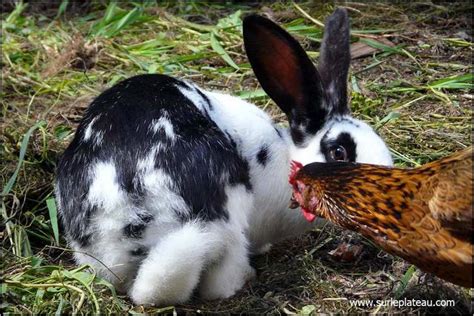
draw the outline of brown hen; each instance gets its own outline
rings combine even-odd
[[[294,189],[293,200],[300,205],[306,218],[311,221],[317,216],[323,217],[345,228],[358,232],[372,240],[387,252],[401,257],[422,269],[448,281],[466,287],[473,287],[472,273],[473,267],[473,240],[472,161],[473,149],[471,147],[450,156],[413,169],[392,168],[365,164],[345,163],[312,163],[302,167],[299,163],[294,163],[294,171],[290,177],[290,181]]]

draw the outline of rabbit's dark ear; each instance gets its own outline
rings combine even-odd
[[[322,82],[323,86],[325,106],[331,114],[345,114],[350,112],[347,99],[347,79],[350,62],[350,44],[349,21],[348,15],[345,9],[338,8],[332,15],[328,17],[326,21],[324,35],[321,48],[318,69]]]
[[[265,91],[285,113],[289,120],[292,137],[295,144],[301,144],[307,135],[314,135],[324,124],[327,112],[323,105],[323,101],[321,81],[318,72],[305,52],[295,39],[284,30],[271,21],[258,15],[250,15],[243,20],[243,33],[246,52],[251,65],[258,80]]]

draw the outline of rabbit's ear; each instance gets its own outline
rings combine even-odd
[[[323,105],[322,86],[318,72],[305,52],[295,39],[284,30],[271,21],[258,15],[250,15],[243,20],[243,33],[246,52],[251,65],[258,80],[265,91],[285,113],[289,119],[291,134],[296,145],[302,143],[307,135],[314,135],[324,124],[327,112]]]
[[[345,9],[338,8],[332,15],[328,17],[326,21],[324,35],[320,52],[318,71],[321,77],[323,86],[325,106],[331,114],[345,114],[350,113],[350,109],[348,105],[347,96],[347,79],[350,62],[350,44],[349,21],[348,15]]]

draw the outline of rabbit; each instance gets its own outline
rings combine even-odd
[[[327,19],[318,70],[313,64],[297,41],[272,21],[257,15],[248,15],[243,22],[244,46],[255,75],[263,88],[288,118],[289,127],[285,128],[275,124],[265,112],[256,106],[233,96],[204,90],[189,82],[158,74],[140,75],[124,80],[100,94],[87,109],[70,144],[58,162],[55,193],[67,241],[74,251],[77,264],[88,264],[101,276],[113,283],[118,290],[129,294],[134,303],[162,305],[185,303],[196,291],[205,299],[227,298],[233,295],[256,275],[249,263],[249,254],[266,252],[272,243],[312,228],[299,212],[288,208],[291,194],[288,178],[292,159],[304,163],[343,160],[388,165],[392,164],[390,152],[381,138],[365,123],[351,117],[347,99],[347,77],[350,60],[349,45],[349,21],[345,9],[338,9]]]

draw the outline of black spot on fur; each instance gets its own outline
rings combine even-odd
[[[269,157],[268,145],[267,147],[266,145],[261,147],[256,156],[257,160],[257,162],[263,166],[265,166]]]
[[[92,236],[89,234],[81,234],[81,235],[73,237],[73,241],[74,240],[79,243],[80,246],[82,247],[86,247],[90,245],[90,241]]]
[[[339,117],[341,118],[335,119],[339,122],[342,122],[353,125],[354,126],[358,128],[360,127],[360,125],[354,121],[350,119],[343,117]]]
[[[277,134],[279,137],[279,138],[283,138],[281,131],[276,127],[274,125],[274,129]]]
[[[141,223],[139,224],[134,224],[133,223],[126,225],[123,229],[123,233],[125,237],[130,238],[135,238],[133,239],[141,238],[146,228],[146,224]]]
[[[141,247],[136,248],[130,251],[130,255],[137,257],[142,257],[147,255],[149,251],[149,249],[145,247],[141,246]]]
[[[143,223],[148,223],[152,221],[154,219],[153,215],[152,215],[148,213],[142,213],[138,214],[138,215],[141,221],[145,222]]]
[[[324,155],[327,162],[334,161],[331,155],[331,151],[340,146],[344,147],[346,151],[348,160],[350,162],[356,162],[356,145],[353,139],[349,133],[343,132],[338,135],[336,139],[329,139],[327,132],[321,140],[320,146],[321,150]]]

